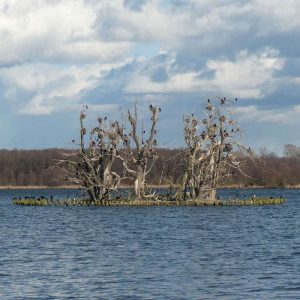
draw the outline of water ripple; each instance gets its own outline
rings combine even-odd
[[[283,196],[288,198],[288,203],[282,206],[254,207],[123,207],[106,207],[100,208],[84,207],[20,207],[11,205],[11,197],[21,197],[24,191],[1,191],[0,192],[0,299],[189,299],[300,299],[300,218],[300,190],[239,190],[240,195],[262,195]],[[42,194],[64,197],[77,191],[43,191],[35,190],[30,192],[38,196]],[[237,191],[231,190],[222,190],[219,195],[227,198],[234,197]]]

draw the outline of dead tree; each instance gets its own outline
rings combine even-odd
[[[186,144],[186,148],[183,152],[183,156],[185,161],[185,171],[183,176],[181,188],[178,196],[185,199],[188,198],[210,201],[215,201],[216,197],[216,190],[219,185],[224,179],[232,176],[237,172],[244,174],[242,170],[242,161],[240,153],[241,151],[249,153],[251,152],[250,148],[246,149],[238,140],[240,129],[235,121],[232,119],[231,108],[232,101],[225,98],[216,101],[208,100],[205,109],[205,114],[204,118],[199,118],[193,115],[188,115],[184,117],[184,136]]]
[[[120,181],[120,177],[117,173],[112,171],[112,167],[118,150],[122,128],[120,127],[118,122],[109,123],[106,118],[98,118],[98,125],[92,129],[88,138],[87,131],[84,125],[84,120],[86,117],[86,113],[87,107],[85,107],[80,114],[80,139],[79,143],[72,141],[74,145],[79,146],[79,150],[75,150],[70,153],[64,153],[65,159],[59,161],[58,165],[64,168],[66,179],[70,182],[77,185],[84,190],[88,194],[91,201],[99,201],[103,202],[109,199],[111,191],[116,190]]]
[[[151,170],[157,158],[157,155],[155,149],[157,145],[157,139],[156,141],[157,131],[156,127],[161,109],[150,104],[149,108],[151,115],[151,124],[147,138],[146,135],[146,131],[143,125],[139,129],[138,123],[137,107],[135,105],[134,115],[128,109],[127,117],[129,124],[129,132],[125,133],[122,129],[120,137],[123,142],[124,148],[120,155],[116,156],[121,160],[128,177],[134,181],[134,192],[138,200],[146,197],[145,191],[146,181],[146,177]],[[139,134],[139,130],[142,132]]]

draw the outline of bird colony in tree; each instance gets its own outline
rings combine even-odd
[[[152,199],[160,199],[167,196],[156,194],[147,193],[147,176],[158,159],[157,148],[157,128],[161,109],[153,105],[149,105],[150,125],[146,130],[143,123],[139,122],[137,107],[132,111],[128,110],[126,116],[127,121],[124,125],[117,121],[110,121],[106,118],[99,118],[97,125],[88,133],[84,123],[87,113],[87,106],[80,112],[80,138],[79,142],[72,140],[77,149],[64,154],[65,158],[58,161],[57,165],[64,170],[64,176],[70,182],[77,185],[85,191],[91,201],[105,203],[112,198],[113,191],[117,191],[124,179],[132,183],[135,200]],[[239,142],[240,130],[232,115],[232,105],[236,100],[223,98],[215,100],[207,100],[202,116],[197,116],[193,114],[184,116],[183,122],[185,146],[181,153],[184,171],[179,183],[167,197],[182,200],[216,201],[216,189],[224,179],[233,176],[237,171],[245,175],[242,170],[244,154],[252,152]],[[113,168],[116,163],[122,164],[122,172],[116,173]]]

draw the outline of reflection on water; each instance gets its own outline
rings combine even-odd
[[[219,193],[222,198],[248,197],[254,194],[261,196],[265,195],[278,196],[282,195],[288,199],[287,203],[281,206],[249,207],[20,207],[11,205],[11,198],[27,195],[62,197],[74,196],[77,191],[67,190],[1,191],[0,198],[0,299],[254,299],[300,299],[300,190],[221,190]]]

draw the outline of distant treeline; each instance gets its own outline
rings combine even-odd
[[[9,185],[15,186],[42,185],[56,186],[62,184],[57,175],[59,175],[57,171],[50,168],[54,165],[54,160],[62,157],[61,153],[61,149],[46,149],[44,150],[0,150],[0,185],[4,186]]]
[[[58,168],[53,168],[56,160],[63,159],[62,153],[71,150],[55,149],[47,149],[43,150],[0,150],[0,186],[58,186],[67,185],[67,182]],[[300,148],[292,145],[286,145],[284,149],[284,157],[277,157],[275,154],[264,151],[252,158],[245,158],[244,172],[247,176],[237,174],[232,178],[224,181],[224,185],[257,186],[277,187],[294,186],[300,183]],[[157,149],[159,158],[149,174],[149,183],[155,185],[161,184],[166,185],[174,184],[178,183],[182,175],[184,167],[180,149]],[[114,168],[120,171],[121,165],[116,163]],[[129,183],[128,180],[123,183]]]

